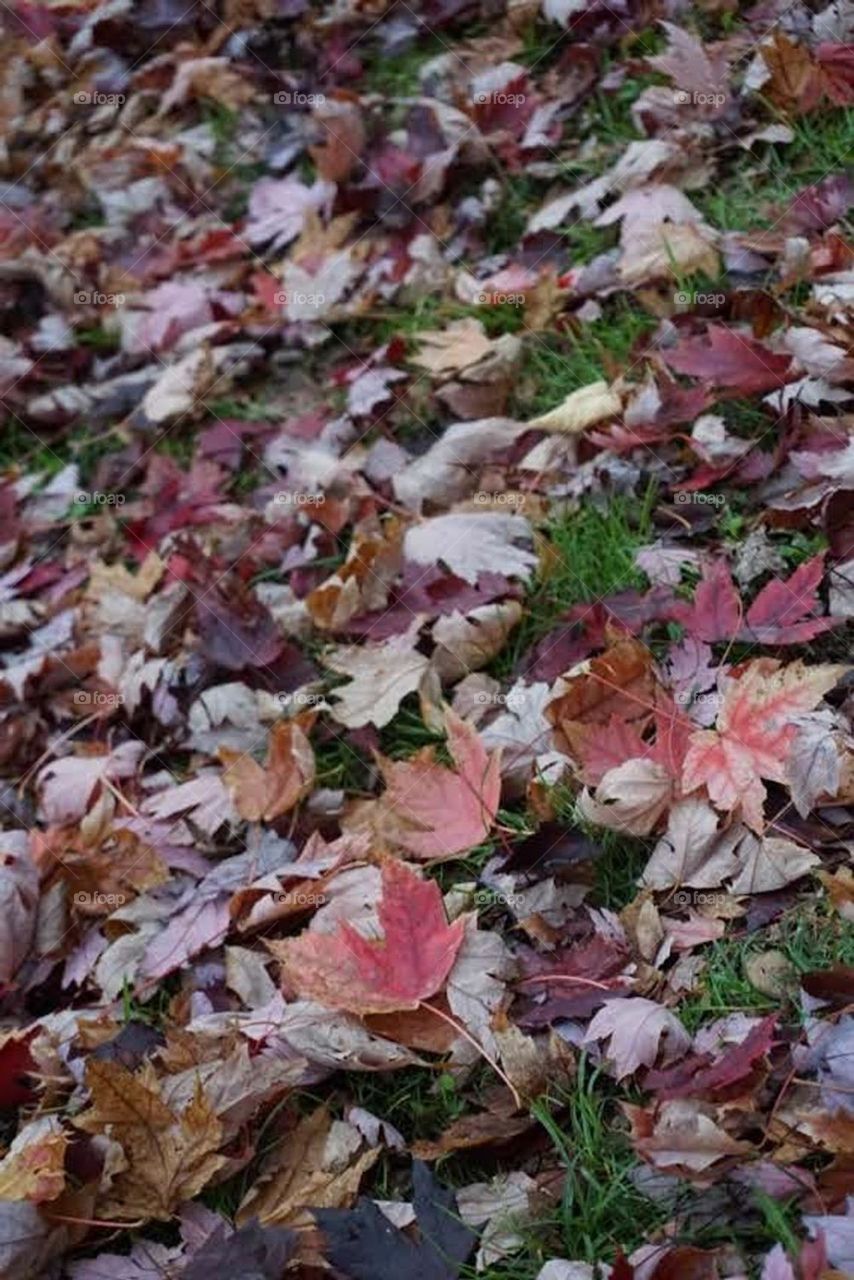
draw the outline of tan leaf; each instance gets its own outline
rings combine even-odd
[[[550,411],[531,420],[526,425],[530,429],[569,434],[580,433],[590,426],[620,413],[622,408],[621,398],[603,379],[572,391],[558,406]]]
[[[68,1140],[58,1119],[53,1116],[45,1116],[30,1122],[18,1133],[0,1165],[0,1200],[41,1202],[55,1199],[65,1188],[64,1158]]]
[[[586,818],[599,825],[634,835],[648,835],[669,807],[673,794],[673,783],[669,774],[663,766],[649,759],[639,758],[629,760],[606,773],[593,796],[585,790],[579,801],[580,808]]]
[[[753,1149],[749,1143],[736,1141],[718,1125],[717,1108],[689,1099],[681,1099],[662,1103],[650,1111],[624,1103],[624,1108],[632,1123],[632,1138],[636,1151],[655,1168],[682,1173],[687,1176],[703,1173],[723,1158],[748,1155]]]
[[[482,359],[492,351],[494,343],[486,334],[480,321],[471,317],[452,322],[443,330],[422,332],[418,335],[422,345],[417,355],[412,358],[412,363],[436,375],[450,374],[469,367]]]
[[[324,662],[335,672],[352,677],[349,683],[335,689],[331,696],[333,700],[332,715],[348,728],[357,728],[370,724],[382,729],[396,715],[403,698],[418,688],[429,665],[428,659],[415,648],[418,623],[416,619],[408,631],[383,643],[341,646],[325,657]]]
[[[150,1063],[135,1075],[114,1061],[89,1059],[85,1078],[91,1092],[91,1107],[73,1120],[76,1126],[88,1132],[108,1136],[121,1144],[127,1166],[118,1174],[98,1206],[100,1217],[129,1219],[150,1218],[168,1221],[178,1204],[197,1195],[226,1162],[226,1157],[216,1154],[222,1140],[222,1126],[199,1089],[190,1104],[177,1115],[162,1100],[157,1078]]]
[[[278,721],[270,732],[267,763],[263,768],[250,756],[223,748],[218,752],[225,766],[224,780],[240,816],[250,821],[271,821],[292,809],[312,788],[315,776],[314,753],[304,728],[305,719],[301,717],[290,721]]]
[[[245,1196],[237,1212],[237,1222],[242,1224],[257,1216],[262,1225],[305,1227],[311,1224],[310,1208],[344,1208],[355,1200],[363,1174],[377,1161],[381,1150],[379,1146],[362,1150],[363,1138],[354,1126],[342,1121],[334,1121],[325,1107],[320,1107],[301,1121],[293,1132],[275,1146],[272,1156],[263,1164],[258,1180]]]

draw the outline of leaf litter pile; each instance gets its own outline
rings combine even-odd
[[[222,0],[21,0],[4,8],[0,214],[0,893],[0,1275],[5,1280],[467,1280],[819,1280],[854,1275],[854,698],[847,655],[854,607],[854,179],[854,3],[598,0]]]

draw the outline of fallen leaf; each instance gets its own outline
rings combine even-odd
[[[751,662],[737,679],[727,680],[723,703],[713,730],[698,731],[691,737],[684,764],[682,782],[686,793],[705,785],[713,804],[727,811],[740,807],[748,825],[758,832],[762,830],[765,790],[761,778],[782,782],[786,780],[786,762],[797,733],[796,716],[812,710],[839,679],[843,668],[830,665],[807,667],[800,661],[784,667],[772,659],[758,659]]]
[[[315,757],[303,726],[297,720],[277,722],[270,733],[266,765],[262,768],[251,756],[224,749],[219,752],[225,768],[223,777],[240,816],[246,820],[271,822],[291,810],[313,787],[315,776]]]
[[[704,338],[685,338],[675,347],[665,350],[662,354],[667,363],[675,372],[702,379],[714,386],[742,395],[754,394],[779,388],[794,377],[791,355],[773,353],[757,341],[723,325],[710,325]]]
[[[0,1199],[7,1201],[30,1201],[35,1203],[54,1200],[64,1189],[66,1180],[65,1159],[68,1138],[57,1118],[51,1115],[30,1121],[18,1133],[0,1163]]]
[[[440,1186],[424,1163],[413,1161],[414,1207],[420,1237],[413,1239],[391,1223],[374,1201],[362,1198],[355,1210],[318,1210],[314,1216],[326,1239],[332,1264],[352,1280],[430,1280],[458,1280],[462,1266],[473,1249],[476,1237],[460,1220],[454,1193]]]
[[[377,1145],[365,1149],[362,1137],[352,1124],[334,1119],[324,1107],[318,1107],[298,1124],[262,1163],[255,1181],[243,1198],[237,1210],[236,1221],[243,1226],[256,1219],[262,1225],[304,1227],[312,1221],[307,1209],[348,1207],[355,1200],[362,1178],[381,1155],[381,1147]]]
[[[389,819],[387,830],[394,841],[412,855],[425,860],[450,858],[476,846],[488,837],[498,808],[500,793],[500,752],[488,755],[476,729],[448,710],[445,714],[449,750],[455,767],[451,769],[435,762],[433,749],[427,748],[405,762],[385,761],[382,766],[387,788],[380,801],[381,810]]]
[[[481,514],[452,514],[434,517],[408,529],[404,539],[404,556],[420,565],[432,565],[441,562],[467,582],[476,583],[479,573],[494,571],[499,566],[502,573],[509,577],[528,578],[538,562],[536,554],[526,548],[532,536],[529,521],[522,516],[485,512]]]
[[[464,921],[447,924],[439,888],[434,882],[424,880],[401,863],[391,860],[382,865],[382,894],[378,911],[384,939],[370,940],[344,922],[333,935],[304,933],[301,937],[267,944],[280,963],[284,980],[302,997],[316,1000],[329,1008],[359,1013],[385,1013],[415,1008],[443,987],[463,939]]]
[[[651,1000],[633,996],[613,998],[594,1016],[584,1036],[584,1044],[607,1039],[609,1043],[607,1054],[613,1063],[617,1078],[623,1079],[643,1066],[652,1066],[661,1053],[665,1062],[678,1058],[689,1046],[690,1038],[677,1017],[663,1006]]]
[[[372,724],[381,729],[394,718],[404,697],[418,689],[429,666],[429,659],[416,649],[418,622],[417,618],[409,630],[382,643],[339,647],[324,656],[324,664],[337,673],[351,677],[350,683],[336,688],[332,693],[334,718],[349,728],[356,728]]]
[[[227,1161],[217,1152],[222,1140],[222,1126],[199,1089],[191,1104],[178,1115],[163,1103],[156,1078],[150,1064],[135,1075],[117,1063],[89,1058],[85,1077],[92,1096],[89,1108],[73,1118],[75,1126],[89,1133],[109,1135],[121,1144],[127,1166],[116,1176],[98,1204],[103,1217],[170,1219],[177,1205],[197,1194]]]
[[[411,362],[437,376],[448,375],[467,368],[477,363],[491,353],[494,343],[485,333],[482,323],[477,319],[469,317],[461,320],[453,321],[443,330],[420,332],[418,336],[421,345],[418,353],[411,357]]]
[[[569,434],[579,433],[598,422],[617,415],[621,412],[622,402],[619,395],[605,382],[600,380],[573,391],[555,408],[531,420],[526,424],[528,429]]]

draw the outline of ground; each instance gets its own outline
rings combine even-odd
[[[231,1276],[356,1280],[825,1280],[854,1273],[852,1086],[854,955],[850,618],[854,616],[852,273],[854,13],[851,4],[620,1],[613,6],[565,1],[203,5],[90,0],[10,9],[2,102],[4,184],[0,196],[0,638],[0,879],[7,937],[0,941],[0,1273],[8,1280]]]

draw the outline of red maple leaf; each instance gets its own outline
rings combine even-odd
[[[831,618],[806,618],[822,609],[818,594],[824,571],[824,553],[821,553],[799,566],[787,580],[773,579],[760,591],[747,613],[747,628],[750,638],[766,644],[805,643],[835,625],[838,620]]]
[[[449,926],[444,910],[441,891],[435,882],[422,879],[404,863],[392,859],[382,866],[382,896],[377,913],[385,938],[370,940],[344,921],[333,935],[307,932],[297,938],[268,944],[281,963],[284,980],[302,997],[315,1000],[329,1008],[364,1014],[411,1010],[440,989],[452,967],[463,938],[464,922],[461,918]]]
[[[675,347],[662,353],[666,362],[675,372],[700,378],[718,388],[723,388],[739,395],[750,395],[779,388],[795,376],[791,371],[793,357],[774,353],[757,341],[723,325],[709,325],[705,336],[685,339]]]
[[[755,1063],[769,1051],[773,1043],[776,1015],[771,1014],[753,1027],[741,1043],[730,1048],[713,1063],[708,1054],[693,1054],[671,1067],[650,1072],[645,1079],[644,1087],[656,1093],[661,1100],[689,1097],[694,1098],[707,1097],[716,1098],[734,1086],[740,1086],[752,1073]]]
[[[691,635],[708,643],[724,642],[734,638],[747,642],[778,645],[805,643],[839,623],[842,619],[811,616],[823,608],[818,593],[824,570],[824,554],[820,553],[797,568],[787,580],[773,578],[764,586],[746,612],[725,560],[717,559],[705,567],[692,605],[681,609],[677,618]]]
[[[713,804],[726,811],[741,807],[745,821],[753,830],[762,831],[765,791],[761,778],[784,783],[786,779],[785,766],[797,732],[796,717],[813,709],[843,673],[844,667],[827,665],[807,667],[800,661],[784,667],[773,659],[761,658],[748,664],[737,679],[729,681],[715,729],[699,731],[692,735],[684,761],[682,784],[687,794],[704,785]]]

